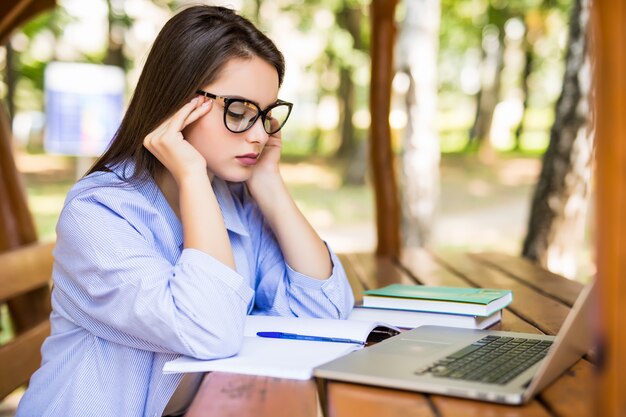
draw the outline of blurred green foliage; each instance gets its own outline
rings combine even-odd
[[[489,34],[495,34],[505,42],[504,66],[499,76],[501,80],[500,100],[520,96],[524,82],[527,86],[524,112],[519,138],[504,138],[500,150],[507,151],[521,142],[520,150],[535,153],[544,151],[553,116],[553,107],[559,93],[568,13],[571,2],[562,0],[441,0],[441,14],[438,68],[439,110],[438,123],[442,152],[465,152],[476,111],[477,91],[464,86],[468,77],[481,78],[481,50]],[[370,28],[370,9],[368,0],[280,0],[268,3],[257,0],[241,0],[241,12],[263,28],[271,28],[278,15],[287,16],[301,33],[321,39],[324,46],[305,69],[317,83],[313,100],[319,104],[325,96],[334,97],[339,104],[340,124],[332,129],[316,126],[292,131],[299,140],[285,144],[285,152],[300,155],[315,154],[331,156],[348,140],[353,140],[348,154],[357,155],[355,147],[367,137],[367,127],[352,125],[353,113],[368,108]],[[56,59],[57,42],[68,26],[78,18],[70,14],[61,1],[54,11],[42,14],[28,23],[20,30],[19,39],[14,39],[12,68],[4,68],[0,93],[4,100],[13,100],[16,112],[43,109],[43,75],[47,61]],[[109,23],[118,35],[133,30],[137,20],[127,13],[122,1],[107,0]],[[103,63],[110,59],[112,46],[103,45],[102,50],[79,54],[75,59],[84,62]],[[188,2],[168,0],[153,0],[154,5],[168,14],[184,5]],[[503,36],[512,22],[522,26],[524,39],[513,42]],[[532,55],[532,68],[524,79],[520,61],[512,58],[513,53]],[[37,51],[43,39],[48,39],[53,50],[42,59]],[[123,65],[127,71],[135,68],[143,57],[126,56]],[[398,25],[402,25],[405,4],[401,1],[397,7]],[[319,30],[321,17],[332,19],[332,24],[327,29]],[[7,71],[11,71],[16,84],[9,89]],[[353,88],[353,98],[346,97],[346,88]],[[513,125],[511,135],[517,134]]]

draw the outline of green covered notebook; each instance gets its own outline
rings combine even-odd
[[[394,284],[378,289],[364,291],[363,306],[373,308],[385,308],[411,310],[482,316],[487,316],[507,306],[512,300],[512,294],[510,290],[471,288],[412,285],[399,284]]]

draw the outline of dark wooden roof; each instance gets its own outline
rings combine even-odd
[[[55,0],[3,0],[0,4],[0,43],[4,44],[9,36],[14,30],[39,13],[45,10],[55,7]]]

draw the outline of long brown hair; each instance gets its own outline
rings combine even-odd
[[[155,40],[138,81],[134,94],[119,128],[106,152],[96,161],[87,174],[106,170],[131,159],[135,164],[133,176],[124,179],[130,182],[146,180],[148,175],[155,179],[165,167],[143,146],[143,141],[146,136],[193,97],[197,89],[217,79],[222,69],[230,59],[259,57],[276,67],[280,86],[284,76],[284,58],[273,42],[261,32],[248,20],[228,8],[204,5],[187,8],[172,17],[164,26]]]

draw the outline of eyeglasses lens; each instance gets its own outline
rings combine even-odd
[[[289,115],[290,111],[290,107],[286,105],[279,104],[272,108],[270,112],[267,115],[264,125],[266,132],[270,134],[275,133],[280,130],[286,121]]]
[[[234,132],[241,132],[247,130],[256,120],[258,113],[258,109],[254,105],[241,101],[234,101],[229,103],[225,112],[225,119],[227,127]],[[277,105],[271,109],[264,121],[264,128],[268,134],[276,133],[283,125],[286,121],[290,111],[289,105]]]

